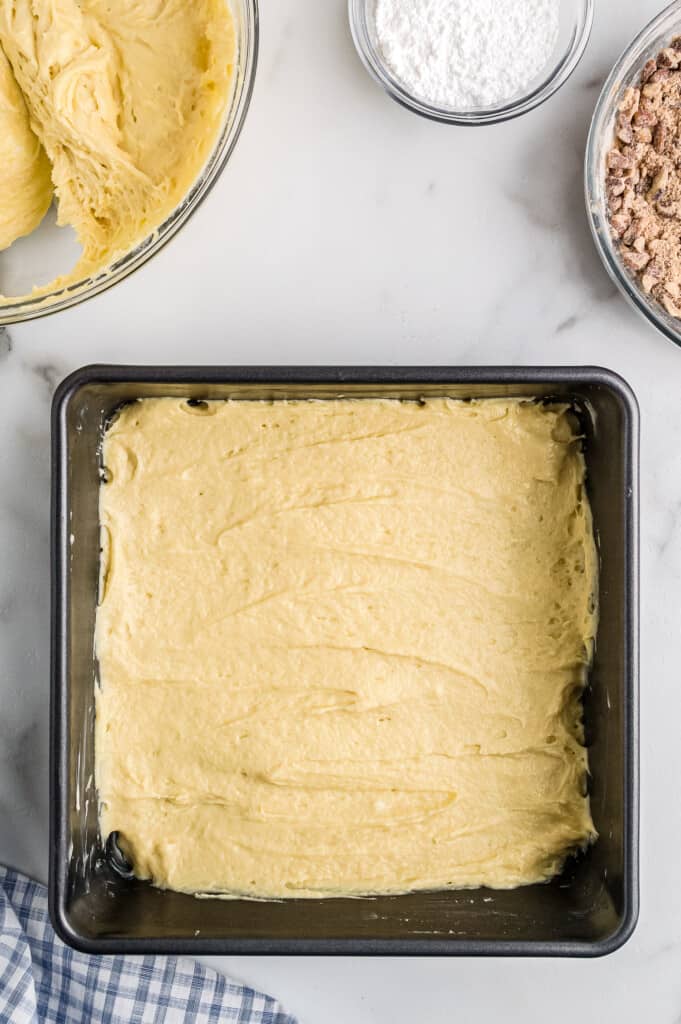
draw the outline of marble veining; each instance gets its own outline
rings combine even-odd
[[[262,2],[262,57],[253,102],[241,140],[222,178],[181,234],[150,263],[116,288],[68,312],[0,331],[0,861],[46,879],[48,822],[49,585],[50,401],[57,380],[77,366],[90,362],[163,363],[601,364],[619,371],[637,391],[642,413],[642,733],[641,919],[634,937],[619,953],[598,962],[567,961],[224,959],[217,965],[279,996],[307,1024],[366,1024],[500,1020],[560,1024],[616,1019],[624,1024],[681,1022],[681,888],[679,884],[681,745],[679,741],[681,633],[681,352],[638,317],[615,291],[595,251],[583,210],[582,160],[590,113],[608,69],[631,38],[661,7],[661,0],[600,0],[588,53],[568,85],[548,103],[522,119],[489,129],[469,130],[423,122],[391,102],[367,76],[352,47],[343,0]]]
[[[0,327],[0,361],[6,359],[12,351],[12,342],[9,330],[5,327]]]

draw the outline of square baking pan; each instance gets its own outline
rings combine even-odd
[[[627,941],[637,922],[638,900],[638,409],[629,385],[611,371],[595,368],[229,368],[156,368],[93,366],[76,371],[58,387],[53,406],[50,914],[57,932],[68,944],[89,953],[477,955],[595,956],[609,953]],[[99,835],[94,769],[95,666],[94,635],[99,566],[98,508],[101,441],[107,420],[122,403],[139,398],[160,396],[245,400],[355,397],[409,399],[440,396],[458,398],[521,397],[572,402],[583,426],[589,490],[600,552],[600,619],[595,658],[584,700],[584,717],[591,772],[591,808],[600,839],[583,854],[569,859],[561,875],[549,883],[505,891],[479,889],[346,899],[267,901],[200,899],[125,877]]]

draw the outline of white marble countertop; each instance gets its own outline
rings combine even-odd
[[[681,1021],[681,888],[679,884],[681,749],[679,738],[681,631],[681,352],[637,318],[611,286],[593,247],[583,211],[582,157],[589,120],[600,85],[620,50],[661,6],[660,0],[599,0],[593,37],[582,65],[567,86],[543,108],[509,124],[478,130],[444,127],[421,120],[393,104],[366,76],[349,39],[344,0],[262,0],[262,52],[253,105],[231,163],[206,202],[176,240],[142,270],[107,293],[65,314],[0,332],[0,860],[45,880],[47,874],[49,645],[49,404],[54,385],[69,370],[90,361],[243,363],[602,364],[623,373],[637,392],[642,412],[642,883],[640,924],[624,949],[600,961],[295,959],[233,958],[214,963],[283,999],[305,1024],[356,1024],[506,1020],[566,1024],[572,1020],[669,1023]]]

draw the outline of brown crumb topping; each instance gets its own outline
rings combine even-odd
[[[623,263],[637,276],[644,291],[654,296],[672,316],[681,317],[681,35],[642,68],[639,88],[627,88],[624,92],[618,110],[615,132],[615,144],[606,157],[606,190],[609,219],[613,235],[619,244]]]

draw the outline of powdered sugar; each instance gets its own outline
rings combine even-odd
[[[409,93],[433,105],[459,110],[490,106],[510,99],[525,89],[547,64],[558,38],[560,0],[375,0],[375,24],[377,41],[387,66]]]

